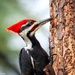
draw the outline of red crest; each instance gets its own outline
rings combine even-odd
[[[6,29],[14,32],[17,33],[21,32],[20,31],[20,29],[22,25],[27,23],[29,21],[37,22],[35,20],[27,19],[23,20],[21,20],[21,21],[17,23],[12,25],[13,26],[11,26]]]

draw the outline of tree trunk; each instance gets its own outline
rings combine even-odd
[[[75,0],[50,0],[50,9],[51,7],[50,13],[50,17],[54,19],[49,23],[51,23],[50,28],[50,39],[49,37],[50,41],[49,41],[50,43],[50,52],[51,56],[53,54],[58,54],[54,56],[53,57],[53,64],[52,66],[55,72],[55,75],[75,75]]]

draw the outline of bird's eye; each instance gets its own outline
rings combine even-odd
[[[29,27],[30,26],[35,22],[29,21],[26,25]]]
[[[27,26],[25,25],[23,25],[20,30],[20,32],[21,32],[27,28]]]
[[[32,25],[34,22],[32,21],[28,22]]]
[[[31,26],[34,22],[30,21],[25,24],[23,25],[22,26],[20,30],[20,32],[21,32]]]

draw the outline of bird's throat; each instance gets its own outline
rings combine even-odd
[[[22,36],[20,35],[22,37],[26,44],[25,49],[28,50],[26,49],[32,50],[34,46],[38,46],[39,45],[40,47],[40,44],[36,38],[34,33],[33,37],[32,35],[31,37],[29,33],[26,35],[23,34]]]
[[[32,43],[28,37],[25,37],[24,40],[26,43],[25,50],[29,50],[27,49],[32,50]]]
[[[32,43],[30,39],[29,40],[28,36],[19,34],[26,44],[25,48],[24,46],[25,50],[26,50],[30,49],[31,51],[32,47]]]

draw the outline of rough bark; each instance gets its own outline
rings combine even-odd
[[[53,57],[53,62],[54,60],[53,64],[53,68],[55,72],[56,75],[75,75],[75,0],[52,0],[52,1],[50,0],[50,10],[51,8],[50,13],[50,17],[53,18],[55,18],[49,23],[51,24],[50,27],[50,39],[49,37],[50,41],[49,41],[50,43],[50,54],[57,54],[57,55]]]

